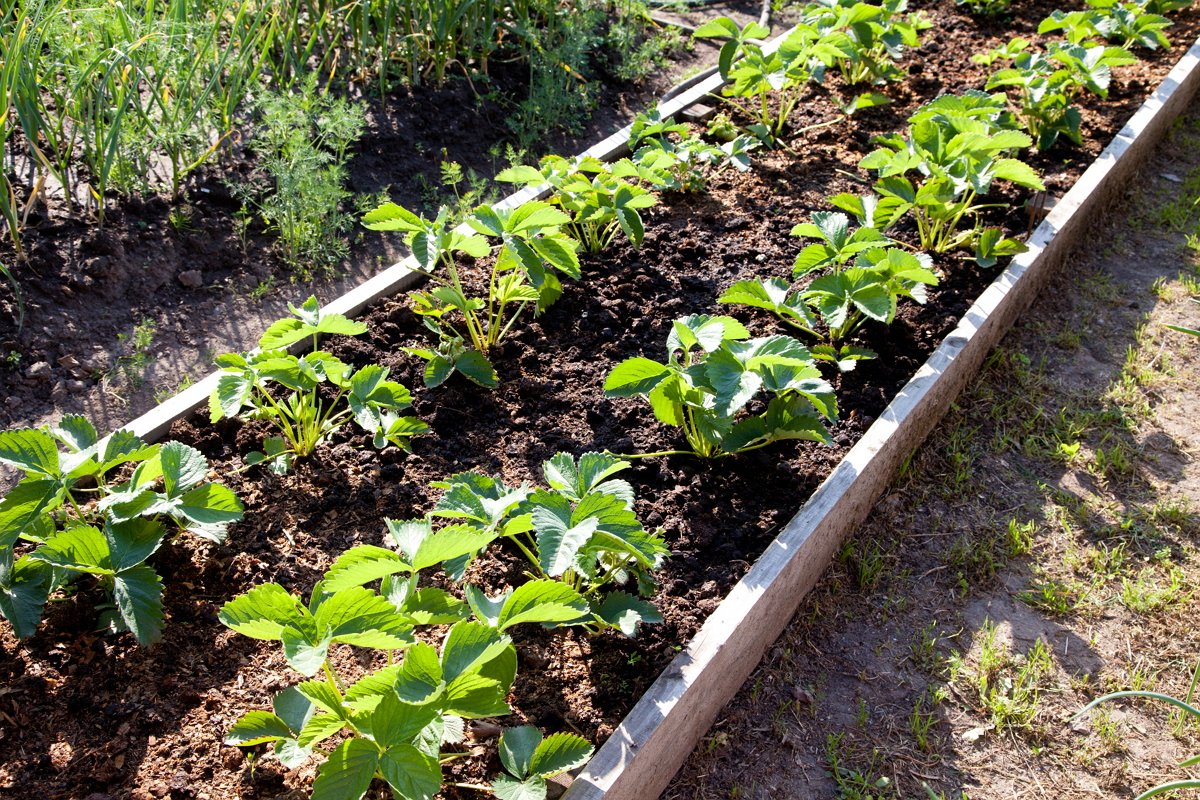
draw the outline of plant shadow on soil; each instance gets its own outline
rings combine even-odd
[[[1158,173],[1196,170],[1196,155],[1171,139],[1132,188],[1126,204],[1098,222],[1086,250],[1070,259],[884,497],[689,760],[663,798],[670,800],[720,798],[917,797],[928,783],[937,797],[1001,798],[1032,789],[1054,797],[1131,796],[1172,775],[1200,738],[1193,729],[1173,739],[1164,708],[1135,706],[1068,725],[1076,711],[1101,692],[1130,687],[1147,670],[1161,681],[1148,687],[1183,697],[1195,662],[1194,596],[1168,593],[1175,569],[1194,586],[1200,541],[1199,402],[1195,393],[1198,347],[1163,324],[1195,324],[1190,303],[1160,302],[1162,281],[1197,272],[1182,235],[1157,230],[1144,211],[1179,191]],[[1009,716],[1026,677],[1033,691],[1027,722]],[[1102,723],[1118,725],[1119,735],[1096,733]],[[986,671],[993,692],[979,688]],[[1195,115],[1185,125],[1200,129]]]

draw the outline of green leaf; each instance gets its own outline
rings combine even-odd
[[[653,604],[624,592],[614,591],[606,597],[597,612],[597,616],[629,637],[635,637],[641,624],[657,624],[663,621],[662,615]]]
[[[404,572],[410,572],[414,569],[396,552],[384,548],[368,545],[359,545],[343,552],[330,567],[323,578],[323,586],[326,592],[336,593],[353,586],[362,586],[389,575]]]
[[[400,744],[410,744],[432,723],[441,717],[441,713],[436,704],[417,705],[403,701],[390,688],[381,694],[379,702],[371,712],[369,724],[371,733],[377,744],[384,748]]]
[[[315,707],[311,700],[294,686],[286,689],[276,694],[272,701],[275,714],[287,724],[293,734],[300,732],[315,713]]]
[[[995,178],[1003,179],[1024,187],[1040,191],[1044,191],[1046,187],[1032,167],[1016,159],[1004,158],[996,161],[992,167]]]
[[[296,739],[286,739],[276,742],[273,752],[274,755],[286,769],[297,769],[308,761],[312,754],[311,750],[300,746]]]
[[[460,676],[447,684],[443,706],[445,713],[471,719],[499,716],[511,713],[511,709],[505,701],[509,687],[492,678],[477,674],[468,673]]]
[[[545,178],[539,170],[531,166],[525,165],[517,165],[503,170],[495,176],[495,180],[502,182],[515,183],[520,183],[530,185],[537,185],[545,182]]]
[[[498,377],[493,366],[488,358],[476,350],[466,350],[454,360],[454,367],[466,377],[475,383],[486,388],[495,388],[498,384]]]
[[[31,475],[59,476],[61,472],[60,467],[59,452],[54,440],[50,435],[40,430],[26,428],[0,432],[0,463],[15,467]]]
[[[431,800],[440,791],[442,784],[442,776],[440,764],[436,758],[421,752],[417,748],[407,744],[400,744],[388,748],[379,758],[379,769],[400,800]]]
[[[446,680],[453,680],[466,673],[479,671],[482,667],[496,659],[511,646],[511,640],[486,625],[474,622],[464,621],[454,625],[447,634],[441,659],[443,674]]]
[[[528,725],[524,725],[506,730],[501,734],[498,745],[500,758],[503,765],[511,774],[519,778],[526,778],[529,774],[529,769],[536,749],[543,739],[541,732],[535,727]]]
[[[421,542],[412,558],[414,571],[420,571],[459,557],[477,553],[493,541],[497,537],[494,531],[480,529],[468,524],[460,524],[447,526],[425,537]]]
[[[219,525],[242,520],[244,512],[244,507],[235,493],[227,487],[221,484],[208,483],[191,489],[184,494],[177,509],[178,513],[190,521],[203,526]]]
[[[408,597],[400,610],[412,620],[416,626],[453,624],[470,616],[470,611],[467,605],[444,590],[432,586],[417,590]]]
[[[384,695],[393,693],[393,688],[402,668],[402,664],[397,663],[368,674],[347,688],[344,697],[343,705],[356,712],[369,712],[375,709]]]
[[[544,779],[534,776],[524,780],[518,780],[505,775],[499,775],[494,780],[491,786],[492,791],[499,800],[544,800],[547,796],[547,787]]]
[[[105,530],[110,552],[109,559],[113,570],[120,572],[142,563],[159,548],[166,533],[164,526],[155,520],[145,519],[136,519],[107,525]]]
[[[325,713],[344,719],[346,718],[346,713],[342,706],[342,699],[337,690],[325,680],[307,680],[293,687],[308,701]]]
[[[425,224],[423,220],[412,212],[392,202],[386,202],[362,216],[362,224],[370,230],[415,232],[425,230]]]
[[[598,519],[587,517],[576,524],[572,524],[572,509],[569,500],[561,495],[545,492],[537,492],[529,500],[537,536],[539,563],[545,574],[551,577],[558,577],[575,566],[577,553],[590,541],[598,526]]]
[[[52,582],[52,569],[45,564],[33,560],[26,556],[19,559],[14,564],[12,550],[0,549],[0,615],[9,621],[17,637],[26,638],[34,634],[41,618],[42,610],[48,598]]]
[[[298,622],[307,614],[299,600],[277,584],[269,583],[257,586],[224,604],[219,614],[220,621],[229,628],[250,638],[280,642],[283,629]]]
[[[384,598],[372,591],[360,586],[352,586],[327,596],[321,603],[314,613],[317,625],[328,628],[334,641],[375,649],[402,649],[413,641],[411,623]]]
[[[113,578],[113,593],[117,608],[124,623],[142,645],[148,645],[158,641],[164,626],[164,619],[161,599],[162,595],[162,580],[149,565],[141,564],[117,573]]]
[[[247,404],[254,386],[252,378],[245,372],[223,373],[218,378],[217,387],[209,397],[210,422],[216,422],[225,417],[236,417],[243,406]]]
[[[423,373],[423,381],[426,387],[435,388],[441,385],[453,374],[455,366],[453,362],[441,355],[431,353]],[[409,353],[418,354],[414,349],[405,349]]]
[[[100,575],[112,575],[114,571],[111,562],[108,543],[104,535],[95,527],[81,525],[68,528],[56,534],[30,554],[31,558],[63,569]]]
[[[92,424],[86,417],[76,414],[69,414],[63,416],[59,423],[50,430],[52,434],[67,446],[70,451],[77,452],[85,450],[96,444],[98,440],[97,432]]]
[[[327,713],[319,713],[311,717],[296,737],[297,744],[304,749],[310,749],[315,745],[341,732],[347,726],[347,721],[338,715]]]
[[[590,609],[585,599],[574,589],[560,581],[541,579],[529,581],[517,588],[505,603],[498,620],[500,630],[505,630],[516,625],[526,623],[554,624],[581,621],[590,617]]]
[[[567,453],[558,453],[543,464],[543,472],[548,484],[553,488],[565,494],[573,501],[577,501],[591,491],[598,490],[604,480],[613,475],[630,467],[629,462],[611,454],[592,452],[582,454],[577,464],[574,457]],[[628,487],[627,483],[621,481],[624,487]]]
[[[401,700],[409,703],[420,704],[429,702],[441,692],[445,686],[441,662],[435,649],[428,644],[417,642],[406,651],[402,667],[395,684],[395,691]]]
[[[489,597],[481,588],[468,584],[464,588],[464,593],[475,616],[491,628],[498,627],[499,616],[504,604],[510,595],[511,591],[501,593],[495,597]]]
[[[23,535],[46,527],[46,522],[50,520],[49,513],[59,507],[65,498],[65,489],[58,479],[25,479],[14,488],[0,502],[0,548],[9,548]]]
[[[330,753],[313,784],[312,800],[359,800],[369,788],[379,764],[379,752],[374,744],[366,740],[354,738],[344,741]]]
[[[749,334],[744,325],[732,317],[726,316],[712,316],[705,314],[696,314],[674,320],[672,330],[667,339],[667,350],[669,354],[679,350],[685,350],[697,344],[707,353],[711,353],[727,341],[734,341],[748,338]]]
[[[584,739],[578,735],[566,733],[554,733],[544,739],[535,750],[529,766],[529,771],[545,779],[584,765],[592,755],[593,747]]]
[[[227,745],[246,747],[292,737],[293,733],[285,721],[273,713],[259,710],[249,712],[230,728],[222,742]]]
[[[606,397],[630,397],[648,393],[671,373],[669,368],[659,363],[643,357],[635,357],[626,360],[616,366],[605,379],[604,392]]]
[[[207,459],[196,449],[175,441],[164,444],[159,452],[164,482],[165,492],[168,498],[175,498],[204,479],[208,468]]]
[[[283,646],[284,655],[289,665],[300,674],[309,678],[320,671],[328,655],[328,649],[333,637],[328,630],[319,630],[311,617],[298,617],[293,624],[283,628],[280,633],[279,638]]]

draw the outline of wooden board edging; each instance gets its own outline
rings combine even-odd
[[[1031,303],[1089,226],[1091,216],[1123,192],[1168,128],[1200,88],[1200,43],[1199,39],[1034,232],[1027,252],[1017,257],[984,292],[955,328],[711,615],[694,638],[652,685],[563,796],[563,800],[652,800],[661,794],[719,713],[752,673],[769,646],[778,638],[843,541],[865,519],[878,496],[886,490],[903,460],[915,451],[977,371],[987,355]]]

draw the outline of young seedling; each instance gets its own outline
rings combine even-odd
[[[208,463],[201,452],[177,442],[149,446],[130,431],[120,430],[101,442],[92,424],[82,416],[67,415],[56,428],[10,430],[0,433],[0,463],[22,470],[26,475],[0,502],[0,614],[9,620],[19,638],[33,635],[50,594],[90,574],[112,600],[112,607],[104,610],[103,619],[111,630],[132,632],[140,644],[147,645],[159,640],[163,626],[161,577],[146,563],[171,532],[188,532],[214,542],[224,541],[227,525],[242,518],[243,507],[233,491],[220,484],[206,482]],[[127,481],[114,481],[110,474],[125,465],[136,465]],[[17,558],[14,548],[21,539],[38,547]]]
[[[837,60],[836,65],[846,84],[853,86],[861,83],[880,84],[901,79],[904,73],[895,62],[904,56],[905,49],[919,46],[919,32],[931,27],[932,23],[919,14],[903,15],[907,8],[907,0],[888,0],[877,6],[853,0],[820,0],[809,5],[804,17],[805,21],[825,31],[844,31],[848,38],[845,49],[849,51],[849,56]]]
[[[758,144],[750,136],[740,135],[721,145],[714,145],[690,133],[687,125],[663,121],[656,110],[639,114],[632,124],[629,143],[633,153],[632,161],[638,168],[640,176],[656,188],[687,192],[703,192],[707,189],[708,170],[730,164],[740,171],[747,171],[750,166],[750,153]]]
[[[872,351],[844,343],[867,319],[889,324],[894,320],[900,298],[906,297],[923,304],[926,300],[925,287],[938,284],[927,255],[910,253],[899,248],[876,228],[865,226],[852,230],[845,214],[834,212],[815,212],[811,222],[795,226],[791,234],[820,240],[803,248],[794,265],[793,278],[800,278],[820,269],[830,269],[831,273],[817,278],[803,288],[791,292],[783,279],[745,280],[734,284],[721,295],[718,302],[764,309],[776,315],[783,323],[824,341],[809,351],[814,359],[833,362],[843,372],[853,369],[858,361],[876,357]],[[818,333],[818,316],[827,333]]]
[[[307,607],[276,584],[264,584],[226,604],[220,615],[225,625],[252,638],[281,641],[289,663],[305,677],[324,671],[324,680],[306,680],[276,695],[272,712],[258,710],[247,713],[230,729],[224,742],[240,747],[273,744],[272,755],[289,768],[301,765],[317,752],[317,745],[335,736],[343,736],[319,767],[312,796],[318,800],[359,800],[377,780],[385,782],[398,798],[431,798],[442,789],[441,765],[456,756],[441,749],[463,741],[464,720],[510,714],[506,699],[517,672],[516,654],[509,637],[474,622],[456,622],[445,636],[440,655],[434,646],[412,639],[412,621],[372,591],[356,586],[328,594],[319,582]],[[349,684],[335,673],[327,653],[332,642],[389,651],[389,664]],[[391,652],[406,649],[402,663],[391,664]]]
[[[428,432],[428,426],[415,417],[400,414],[412,405],[412,395],[403,385],[387,379],[388,369],[373,364],[355,370],[328,352],[318,350],[320,336],[331,334],[357,336],[367,331],[365,324],[322,311],[313,296],[300,307],[288,304],[293,316],[273,323],[260,339],[258,351],[242,354],[222,354],[215,361],[223,369],[209,403],[211,421],[238,416],[270,422],[283,436],[266,439],[263,452],[252,453],[246,458],[249,466],[267,462],[278,474],[289,470],[293,459],[306,457],[351,419],[362,429],[373,436],[373,443],[378,449],[390,444],[409,451],[411,438]],[[290,353],[287,348],[311,336],[313,351],[300,357]],[[327,383],[333,390],[332,397],[321,391]]]
[[[1084,90],[1106,98],[1113,67],[1134,64],[1137,60],[1129,51],[1119,47],[1066,42],[1052,43],[1044,53],[1032,51],[1028,40],[1016,38],[1003,47],[972,57],[975,62],[988,66],[998,60],[1010,60],[1013,66],[996,71],[988,80],[986,89],[1014,87],[1019,91],[1016,101],[1021,119],[1041,151],[1049,150],[1062,134],[1076,144],[1082,144],[1082,113],[1073,103]]]
[[[750,129],[763,143],[772,146],[780,140],[786,128],[789,117],[801,99],[810,81],[820,83],[829,67],[853,57],[853,42],[846,32],[839,29],[824,30],[809,24],[799,23],[776,50],[768,55],[760,42],[770,31],[753,21],[740,29],[730,18],[722,17],[702,25],[693,35],[697,38],[725,39],[719,57],[720,74],[729,84],[724,91],[725,96],[747,98],[756,103],[755,124]]]
[[[569,216],[566,228],[588,253],[596,254],[608,248],[622,231],[632,246],[640,248],[645,232],[640,210],[657,204],[657,199],[645,189],[629,180],[643,177],[637,166],[627,159],[608,164],[590,156],[575,160],[553,155],[542,158],[539,168],[520,166],[502,170],[495,180],[529,186],[550,185],[554,191],[549,202]]]
[[[543,311],[561,297],[562,287],[557,272],[576,280],[581,276],[576,241],[562,232],[562,227],[571,223],[570,216],[544,202],[530,201],[511,211],[480,205],[467,223],[474,233],[465,233],[450,226],[448,209],[443,207],[432,221],[389,202],[364,216],[364,225],[372,230],[403,231],[421,270],[436,287],[410,293],[415,311],[438,337],[437,349],[409,348],[405,350],[427,361],[424,378],[427,387],[438,387],[456,371],[479,385],[494,389],[498,377],[487,354],[502,342],[526,310]],[[464,285],[457,260],[459,253],[479,260],[494,254],[491,238],[499,243],[491,267],[486,298],[471,297]]]
[[[878,179],[873,189],[895,209],[914,215],[921,249],[938,254],[962,247],[972,247],[981,266],[994,265],[998,257],[1022,252],[1025,246],[1016,240],[1003,237],[999,229],[983,228],[978,221],[978,214],[989,206],[976,200],[990,192],[994,180],[1004,180],[1029,189],[1044,190],[1044,186],[1032,168],[1008,153],[1031,145],[1031,137],[1017,131],[999,129],[986,117],[927,113],[922,108],[911,117],[907,136],[878,137],[880,147],[862,159],[859,167],[877,172]]]
[[[633,637],[641,624],[661,622],[661,616],[652,604],[636,595],[647,596],[655,590],[654,573],[669,554],[660,535],[645,531],[633,510],[634,491],[626,481],[611,477],[629,466],[627,462],[607,454],[587,453],[578,459],[560,453],[542,465],[548,488],[509,487],[497,479],[474,472],[461,473],[432,485],[445,491],[426,519],[388,522],[389,532],[397,550],[364,546],[347,551],[330,570],[326,585],[337,589],[381,579],[381,591],[402,611],[413,616],[439,610],[464,617],[473,612],[476,619],[502,632],[516,624],[535,623],[549,627],[580,626],[592,631],[613,628]],[[492,598],[470,584],[464,590],[469,611],[458,602],[416,587],[417,571],[440,565],[453,580],[461,580],[471,560],[499,539],[510,542],[528,561],[531,580]],[[435,528],[434,519],[452,521]]]
[[[682,429],[691,450],[670,450],[637,455],[643,457],[684,454],[710,458],[728,456],[763,447],[782,439],[800,439],[832,443],[824,421],[836,418],[837,406],[832,387],[822,379],[809,350],[790,336],[775,336],[751,339],[745,327],[732,317],[693,315],[676,320],[667,339],[665,363],[638,356],[620,363],[608,374],[604,385],[605,397],[645,397],[659,422]],[[773,395],[764,412],[739,419],[744,409],[761,390]]]

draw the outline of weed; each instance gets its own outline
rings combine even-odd
[[[1076,581],[1066,582],[1055,580],[1046,580],[1033,585],[1028,589],[1017,593],[1020,600],[1031,606],[1053,616],[1065,616],[1071,614],[1077,607],[1086,593],[1086,588]]]
[[[706,755],[710,755],[716,751],[725,747],[728,743],[729,737],[727,733],[719,731],[708,737],[704,740],[703,748]]]
[[[275,279],[273,275],[264,280],[260,281],[248,291],[248,297],[256,302],[261,302],[264,297],[274,290],[275,286]]]
[[[1037,522],[1031,521],[1019,523],[1014,517],[1008,521],[1005,539],[1007,554],[1011,557],[1017,557],[1029,554],[1033,550],[1034,536],[1037,530]]]
[[[927,693],[919,696],[909,716],[909,729],[919,749],[923,752],[929,753],[933,752],[929,737],[930,731],[936,719],[936,713],[931,709],[926,712],[927,702],[932,707],[932,703]]]
[[[1184,575],[1182,570],[1177,567],[1170,567],[1167,583],[1163,586],[1155,577],[1156,570],[1150,566],[1140,571],[1134,581],[1123,577],[1120,598],[1121,603],[1130,610],[1140,614],[1148,614],[1163,610],[1179,603],[1185,599],[1187,595],[1183,585]]]
[[[153,344],[157,328],[157,324],[153,318],[145,317],[133,329],[131,333],[117,333],[118,342],[128,351],[117,358],[117,365],[130,384],[137,388],[141,387],[145,380],[145,372],[150,360],[150,350]]]
[[[858,589],[866,591],[876,588],[879,584],[886,566],[886,555],[874,541],[862,541],[848,540],[843,546],[839,557],[851,572]]]
[[[875,777],[872,773],[878,769],[879,753],[874,751],[865,770],[852,769],[843,763],[846,757],[845,751],[844,734],[839,733],[826,735],[826,760],[829,766],[828,774],[834,781],[837,787],[837,797],[843,800],[874,800],[880,796],[878,791],[888,789],[892,784],[887,776]]]
[[[998,642],[998,628],[986,618],[979,633],[980,649],[977,666],[971,675],[981,714],[985,713],[996,731],[1029,729],[1039,710],[1039,684],[1052,665],[1049,650],[1040,638],[1024,655],[1016,654]]]
[[[917,636],[910,644],[910,652],[915,665],[928,674],[934,675],[942,671],[944,664],[943,660],[939,654],[938,645],[941,639],[936,619],[920,630]]]
[[[185,390],[194,384],[194,380],[189,376],[185,375],[173,388],[169,385],[161,386],[155,389],[154,394],[155,402],[160,404],[175,395]]]

